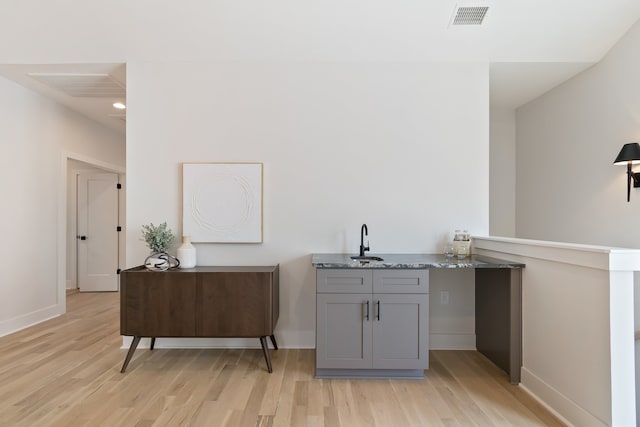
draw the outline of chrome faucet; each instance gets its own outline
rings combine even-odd
[[[364,243],[364,235],[368,235],[368,229],[366,224],[363,224],[361,228],[361,242],[360,247],[359,256],[364,256],[365,252],[370,250],[369,246],[369,242],[367,240],[367,245],[365,248]]]

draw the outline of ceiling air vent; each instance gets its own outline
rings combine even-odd
[[[50,87],[73,97],[95,97],[126,98],[126,89],[123,85],[108,74],[91,74],[69,73],[28,73],[29,76]]]
[[[481,25],[486,15],[489,8],[488,6],[457,6],[454,12],[452,20],[451,25]]]

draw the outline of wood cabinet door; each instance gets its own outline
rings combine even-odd
[[[371,368],[371,340],[372,336],[371,323],[372,317],[371,294],[317,294],[316,361],[316,368],[337,368],[350,369]],[[369,309],[367,314],[367,301]]]
[[[429,334],[428,325],[428,294],[403,294],[399,295],[379,294],[373,294],[373,303],[374,307],[372,320],[373,336],[373,345],[372,368],[377,369],[428,369],[428,338]]]
[[[263,272],[216,272],[214,273],[198,274],[197,285],[196,313],[197,323],[196,328],[197,336],[206,337],[258,337],[272,335],[272,287],[271,274]]]
[[[153,337],[168,337],[195,336],[195,312],[196,278],[195,273],[173,272],[154,272],[146,271],[128,272],[124,271],[122,275],[122,326],[122,335]]]

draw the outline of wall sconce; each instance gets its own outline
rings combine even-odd
[[[615,160],[613,165],[627,165],[627,201],[630,202],[630,192],[631,182],[633,179],[634,187],[640,187],[640,173],[636,173],[632,172],[632,164],[636,164],[640,163],[640,145],[637,143],[627,143],[622,148]]]

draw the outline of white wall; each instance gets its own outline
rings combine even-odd
[[[490,200],[489,230],[491,235],[498,236],[514,237],[516,228],[515,222],[516,218],[515,200],[516,194],[516,139],[515,110],[507,108],[492,107],[490,111],[490,188],[489,192]]]
[[[488,178],[489,157],[488,64],[452,63],[401,64],[397,63],[290,63],[128,62],[128,90],[127,169],[129,186],[127,194],[127,266],[141,265],[148,250],[139,239],[141,224],[165,222],[181,235],[181,162],[264,162],[264,242],[260,244],[197,244],[199,265],[281,264],[281,315],[276,334],[284,346],[313,346],[315,325],[315,280],[309,254],[316,252],[355,252],[358,248],[360,224],[368,223],[371,252],[440,252],[443,242],[450,239],[452,230],[463,227],[474,233],[488,233]],[[459,302],[464,313],[473,305]]]
[[[3,124],[0,128],[0,173],[4,182],[3,203],[0,212],[0,227],[6,243],[0,246],[0,258],[5,260],[0,277],[0,336],[63,312],[64,308],[64,295],[59,292],[60,277],[64,283],[64,272],[59,271],[58,259],[63,259],[65,253],[58,254],[60,238],[64,239],[64,234],[58,235],[60,214],[65,214],[58,201],[64,198],[66,161],[62,153],[76,153],[120,165],[124,165],[124,136],[97,125],[82,116],[5,79],[0,78],[0,116]]]
[[[573,426],[635,426],[634,366],[633,271],[640,269],[640,250],[624,249],[518,239],[486,237],[474,239],[474,249],[477,253],[524,263],[522,286],[522,386],[535,395]]]
[[[640,247],[640,228],[636,226],[640,211],[640,191],[632,188],[631,203],[626,202],[626,168],[611,165],[624,143],[640,141],[640,56],[636,53],[640,42],[640,21],[620,41],[600,63],[517,110],[517,147],[516,160],[517,182],[517,237],[559,241],[598,244],[625,247]]]
[[[637,47],[640,43],[640,23],[638,21],[598,64],[532,102],[517,110],[517,236],[522,237],[571,242],[602,244],[623,247],[640,247],[640,229],[634,226],[640,213],[640,190],[631,188],[631,203],[626,202],[626,167],[611,165],[623,144],[640,141],[640,86],[637,82],[640,71],[640,58],[637,54]],[[640,304],[635,303],[635,325],[640,321]],[[636,409],[640,415],[640,393],[636,392]],[[636,365],[640,360],[640,345],[636,344]],[[640,385],[640,371],[636,366],[636,383]],[[640,289],[640,282],[636,272],[635,289]]]
[[[0,63],[127,63],[128,121],[128,200],[127,266],[141,263],[146,250],[140,239],[140,224],[166,220],[180,235],[180,161],[260,161],[265,163],[265,242],[261,245],[199,245],[200,264],[282,263],[282,313],[279,325],[291,345],[313,344],[313,275],[308,254],[319,251],[355,251],[361,223],[369,223],[373,251],[420,252],[440,251],[455,228],[466,228],[475,235],[489,232],[488,67],[485,56],[472,49],[479,63],[420,63],[431,60],[466,60],[467,43],[458,44],[462,49],[443,49],[438,39],[404,32],[400,40],[367,23],[369,35],[354,29],[353,22],[362,23],[360,6],[351,4],[336,22],[331,4],[323,6],[311,15],[305,6],[285,4],[248,11],[243,5],[199,4],[160,5],[151,1],[74,4],[72,13],[54,13],[69,5],[46,5],[27,0],[2,8],[0,34],[13,41],[0,51]],[[470,303],[453,291],[449,309],[467,314]],[[447,327],[435,332],[473,334],[473,325]],[[390,24],[389,32],[401,27],[385,11],[371,9]],[[431,33],[422,23],[415,28]],[[435,50],[424,45],[432,39]]]

